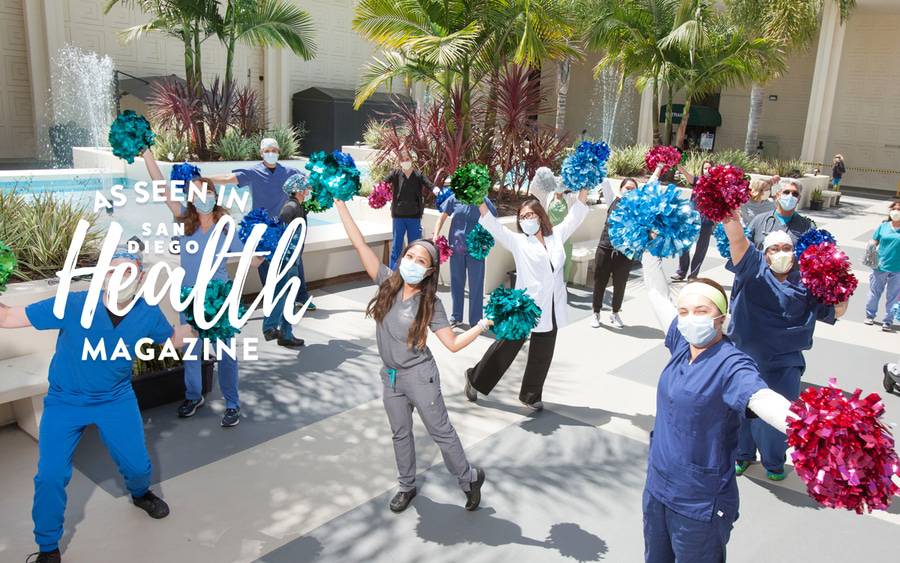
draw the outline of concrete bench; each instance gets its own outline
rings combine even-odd
[[[837,191],[826,190],[822,191],[823,201],[823,208],[829,208],[835,206],[837,201],[840,197],[841,193]]]
[[[587,286],[587,279],[589,270],[594,258],[599,239],[587,240],[574,243],[572,251],[572,265],[570,282],[583,286]]]
[[[48,390],[48,369],[52,355],[52,351],[7,358],[0,361],[0,393],[0,404],[11,403],[18,426],[37,440],[40,420],[43,410],[43,399]]]

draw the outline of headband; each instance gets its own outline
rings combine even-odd
[[[437,248],[434,243],[427,239],[420,239],[413,242],[410,246],[416,245],[424,247],[429,253],[431,257],[432,263],[432,267],[436,268],[440,265],[439,254]]]
[[[707,298],[715,304],[722,314],[727,314],[728,310],[727,302],[727,298],[725,294],[714,287],[708,284],[700,282],[693,282],[686,285],[682,290],[679,296],[679,300],[682,296],[695,295],[703,296]]]

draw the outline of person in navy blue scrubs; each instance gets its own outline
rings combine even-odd
[[[752,245],[745,235],[737,214],[722,223],[730,242],[731,258],[725,268],[735,273],[732,294],[733,319],[728,333],[738,347],[755,361],[767,386],[791,400],[799,398],[801,378],[806,366],[803,351],[812,348],[814,330],[817,321],[833,324],[846,310],[847,302],[835,306],[819,303],[802,283],[794,254],[794,245],[792,235],[784,230],[774,230],[765,236],[761,250]],[[741,476],[754,460],[758,449],[768,480],[779,481],[785,478],[786,435],[756,420],[747,420],[742,424],[736,460],[736,473]]]
[[[87,292],[73,292],[68,295],[62,319],[53,314],[54,297],[23,307],[10,307],[0,304],[0,328],[34,327],[39,330],[59,329],[54,355],[49,366],[49,390],[44,400],[44,409],[39,428],[39,455],[33,506],[34,536],[39,547],[36,562],[53,563],[61,561],[58,543],[63,534],[64,516],[67,499],[66,488],[72,474],[72,455],[87,426],[95,425],[110,454],[117,465],[134,504],[156,520],[169,514],[168,505],[150,490],[151,462],[146,448],[142,419],[131,383],[133,358],[138,340],[147,339],[158,345],[170,339],[175,346],[181,346],[184,338],[192,335],[190,327],[183,325],[174,330],[158,306],[152,306],[139,297],[131,310],[120,316],[111,311],[105,287],[100,298],[103,304],[96,311],[88,329],[81,326],[82,310],[87,299]],[[116,253],[111,263],[113,267],[129,261],[135,265],[138,279],[118,292],[117,300],[121,309],[132,299],[142,281],[143,275],[141,258],[122,249]],[[96,349],[102,341],[107,357],[82,357],[87,342]],[[121,340],[132,357],[109,359]]]

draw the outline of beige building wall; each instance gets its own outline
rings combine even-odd
[[[35,140],[31,89],[25,33],[25,25],[22,0],[0,0],[0,159],[33,157],[35,153]]]

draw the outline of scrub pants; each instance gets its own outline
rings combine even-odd
[[[285,294],[282,298],[277,301],[270,315],[264,318],[262,328],[264,333],[269,330],[274,329],[278,329],[282,337],[289,339],[293,337],[293,333],[292,326],[284,316],[284,311],[287,307],[288,294]],[[276,285],[276,292],[281,290],[288,282],[292,277],[298,277],[303,280],[302,273],[302,264],[299,259],[297,262]],[[297,292],[298,297],[296,301],[300,300],[300,295],[304,293],[305,282],[301,281],[301,289]]]
[[[646,563],[723,563],[726,558],[726,546],[738,515],[736,510],[724,510],[716,507],[709,522],[699,521],[682,515],[670,509],[645,489],[643,495],[643,526]]]
[[[390,259],[390,269],[395,269],[397,261],[406,245],[422,238],[422,231],[421,218],[393,218],[393,238]]]
[[[694,256],[692,261],[690,254],[690,250],[686,250],[680,257],[677,274],[682,277],[687,277],[691,278],[698,277],[709,246],[710,240],[714,225],[711,221],[704,219],[701,224],[701,227],[694,251]]]
[[[613,281],[613,289],[612,312],[617,314],[620,310],[624,299],[625,290],[632,261],[619,252],[611,249],[598,246],[595,255],[594,283],[592,304],[593,312],[598,313],[602,308],[603,299],[610,276]]]
[[[58,550],[58,542],[63,533],[64,514],[67,500],[66,489],[72,474],[72,457],[84,430],[91,425],[96,425],[101,437],[124,479],[126,488],[133,497],[140,497],[147,493],[151,478],[151,464],[146,447],[141,415],[133,391],[124,396],[105,402],[82,406],[67,404],[48,394],[44,401],[44,410],[39,429],[39,456],[37,473],[34,479],[35,488],[33,509],[34,533],[36,542],[42,551]]]
[[[468,322],[470,326],[475,326],[483,317],[483,303],[485,264],[484,260],[478,260],[470,256],[466,252],[457,250],[450,258],[452,310],[451,319],[462,323],[466,281],[468,275],[469,299]]]
[[[878,309],[878,302],[885,291],[885,306],[886,310],[882,322],[889,325],[893,323],[892,307],[900,300],[900,272],[889,272],[876,269],[871,272],[870,279],[870,289],[866,307],[866,316],[872,320],[876,317]]]
[[[295,271],[287,274],[282,280],[286,280],[289,276],[294,275],[298,277],[301,281],[301,285],[296,298],[296,303],[305,303],[310,297],[307,286],[302,258],[302,248],[301,253],[295,265]],[[268,261],[263,261],[258,267],[258,272],[261,284],[265,284],[266,279],[270,265]]]
[[[756,459],[756,453],[758,449],[762,463],[767,470],[778,473],[783,472],[786,459],[786,435],[773,428],[759,418],[743,418],[739,431],[737,454],[737,461],[752,461]],[[760,376],[770,389],[780,394],[790,401],[794,401],[799,397],[801,379],[805,368],[798,366],[779,368],[760,368]]]
[[[226,402],[226,408],[240,408],[238,389],[238,364],[237,359],[230,357],[224,350],[221,359],[217,361],[217,369],[219,385]],[[198,401],[202,395],[202,360],[184,360],[184,379],[186,391],[185,398],[192,401]],[[198,341],[192,353],[199,357],[204,357],[200,348],[202,341]]]
[[[409,369],[397,371],[392,381],[387,369],[382,370],[383,390],[383,402],[393,436],[393,444],[399,479],[400,491],[408,491],[416,489],[416,460],[412,413],[416,409],[430,435],[439,448],[448,471],[456,477],[462,490],[468,492],[471,483],[477,479],[477,473],[467,460],[462,444],[451,422],[441,393],[439,372],[433,360]]]
[[[527,363],[520,390],[519,399],[522,403],[531,404],[542,400],[542,389],[552,361],[557,333],[557,328],[554,310],[552,331],[546,332],[532,332],[530,336],[530,344]],[[483,395],[488,395],[504,375],[524,344],[526,340],[501,340],[497,339],[489,348],[483,357],[472,370],[469,382],[473,388]]]

